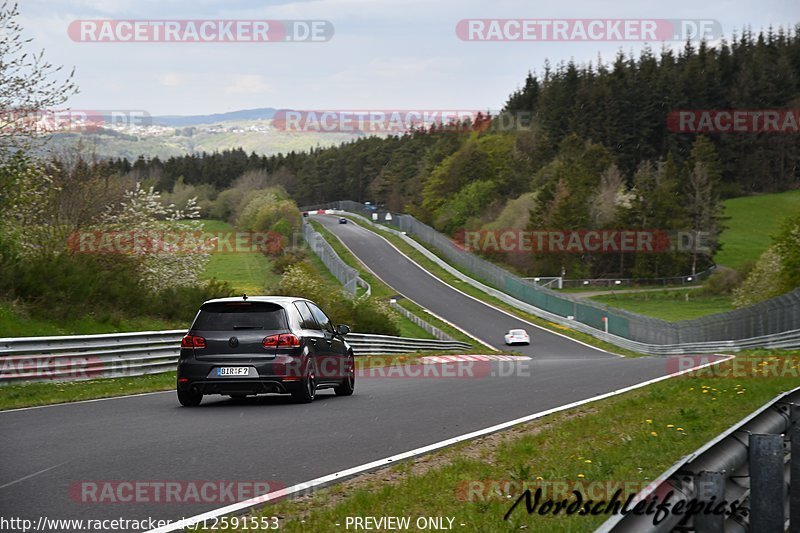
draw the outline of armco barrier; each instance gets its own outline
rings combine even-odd
[[[454,340],[453,338],[442,330],[434,326],[415,314],[401,306],[395,299],[391,299],[389,303],[390,307],[439,340],[450,341]]]
[[[142,332],[71,336],[12,338],[0,338],[0,385],[20,382],[58,380],[82,380],[103,377],[135,376],[165,372],[175,369],[184,330]],[[355,355],[403,353],[422,351],[444,351],[471,348],[468,344],[460,342],[409,338],[367,334],[349,333],[345,339],[352,347]]]
[[[640,500],[658,499],[654,504],[669,504],[669,510],[679,501],[689,502],[694,499],[705,507],[712,501],[711,508],[723,502],[737,501],[746,512],[730,514],[697,513],[690,517],[686,513],[666,512],[656,524],[652,515],[628,513],[612,516],[595,531],[600,533],[694,531],[698,533],[735,532],[765,532],[784,531],[788,523],[790,532],[800,528],[800,464],[792,460],[800,454],[800,388],[782,394],[699,449],[680,460],[637,495]]]
[[[688,353],[711,353],[722,350],[738,350],[757,347],[790,349],[800,347],[800,289],[743,309],[675,323],[644,316],[561,294],[525,281],[494,265],[455,246],[449,239],[407,215],[392,215],[391,222],[401,230],[377,223],[358,213],[369,215],[373,212],[357,202],[341,201],[319,207],[349,213],[362,222],[396,234],[451,274],[510,305],[544,319],[583,332],[621,347],[652,355],[666,355]],[[489,281],[493,286],[485,284],[455,268],[415,240],[405,234],[411,233],[478,278]],[[378,220],[386,219],[380,213]]]
[[[372,291],[367,283],[360,278],[358,271],[345,263],[326,240],[307,223],[303,220],[302,229],[304,238],[311,249],[320,258],[323,263],[337,280],[342,284],[345,291],[351,296],[355,296],[357,292],[357,286],[365,287],[367,296]]]

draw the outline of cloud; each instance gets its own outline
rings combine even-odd
[[[185,80],[185,76],[181,74],[177,73],[167,73],[162,75],[159,79],[160,84],[166,86],[171,87],[178,86],[183,84]]]
[[[257,94],[271,91],[271,86],[264,80],[263,76],[255,74],[250,74],[248,75],[240,75],[233,78],[231,83],[225,86],[225,92],[229,94]]]

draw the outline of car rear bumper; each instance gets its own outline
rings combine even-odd
[[[177,371],[177,389],[184,391],[194,390],[206,394],[235,394],[290,393],[298,389],[301,385],[301,378],[299,370],[288,370],[282,365],[277,369],[274,361],[264,362],[228,362],[222,363],[206,361],[189,360],[180,362]],[[217,367],[234,366],[251,367],[255,369],[256,373],[241,377],[235,376],[214,376]],[[282,373],[275,373],[279,368]],[[300,368],[299,363],[296,368]]]
[[[290,393],[296,390],[300,387],[300,381],[290,382],[284,382],[278,379],[260,379],[254,380],[250,379],[246,380],[234,379],[221,379],[217,380],[200,380],[178,383],[178,390],[194,390],[205,395],[218,394],[226,395],[231,394],[257,394],[276,393],[283,394]]]

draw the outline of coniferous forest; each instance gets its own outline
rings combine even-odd
[[[667,122],[677,110],[794,109],[800,107],[800,28],[744,33],[720,44],[688,43],[679,51],[645,49],[636,58],[621,52],[610,62],[601,57],[592,63],[560,62],[529,73],[521,86],[510,94],[502,113],[526,113],[534,117],[529,128],[504,128],[497,121],[441,126],[384,137],[369,136],[334,147],[266,157],[237,150],[169,158],[110,161],[111,168],[151,181],[159,189],[170,192],[177,182],[193,185],[208,184],[221,191],[247,170],[264,170],[274,184],[283,186],[300,206],[345,199],[383,204],[389,209],[409,213],[450,235],[465,228],[550,228],[567,229],[638,228],[703,231],[711,237],[712,252],[724,221],[720,216],[719,199],[800,188],[800,136],[796,133],[755,132],[702,134],[672,130]],[[713,258],[682,253],[641,254],[628,258],[553,253],[546,257],[494,257],[525,273],[551,275],[566,271],[569,277],[620,275],[647,277],[680,275],[709,266]]]

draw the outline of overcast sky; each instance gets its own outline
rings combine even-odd
[[[528,70],[539,71],[547,58],[553,63],[572,59],[581,62],[612,59],[618,50],[639,51],[643,42],[464,42],[455,35],[457,21],[468,18],[523,18],[527,19],[614,18],[710,19],[720,21],[725,38],[747,26],[755,30],[770,26],[791,26],[800,21],[800,0],[670,0],[665,2],[568,0],[496,0],[488,1],[466,0],[225,0],[22,0],[19,4],[25,35],[35,40],[27,46],[44,50],[50,62],[75,68],[81,92],[68,102],[73,109],[140,109],[152,114],[202,114],[260,107],[318,109],[499,109],[513,90],[521,84]],[[90,43],[73,41],[66,32],[70,22],[79,19],[173,20],[178,19],[306,19],[331,21],[336,32],[330,41],[318,43]]]

